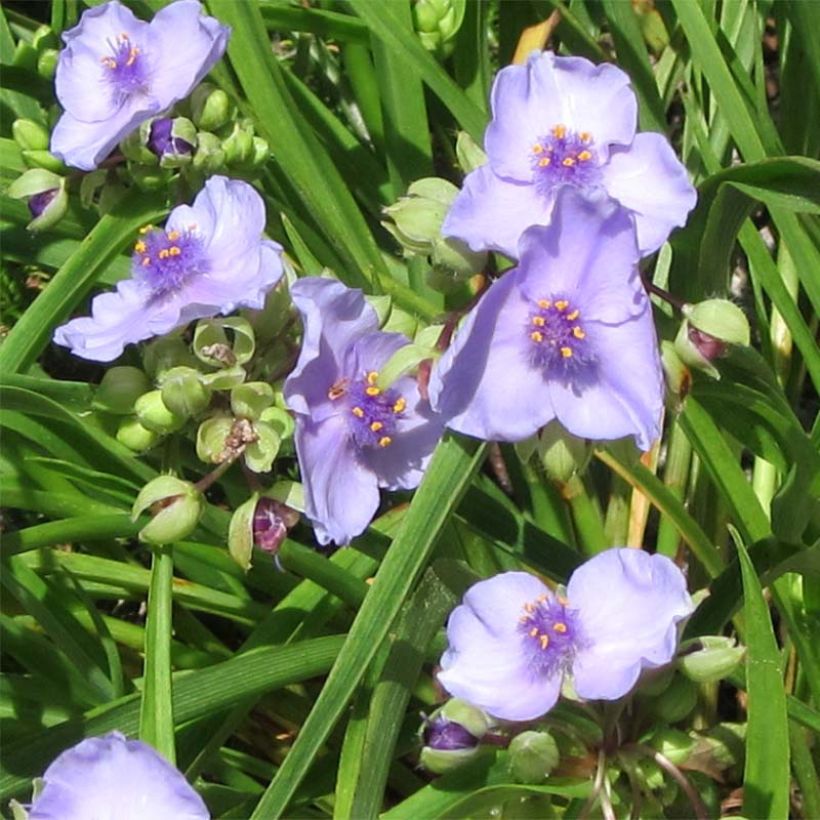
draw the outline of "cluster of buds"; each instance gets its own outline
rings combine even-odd
[[[466,0],[415,0],[412,9],[412,13],[414,28],[423,46],[439,58],[444,59],[448,57],[453,53],[455,46],[455,38],[462,24],[466,9]]]

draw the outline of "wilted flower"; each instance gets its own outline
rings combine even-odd
[[[465,321],[448,350],[433,367],[430,382],[430,402],[454,430],[488,440],[517,441],[525,439],[555,418],[570,432],[582,438],[609,440],[631,435],[645,451],[658,435],[663,393],[661,369],[650,305],[637,270],[638,257],[632,220],[624,210],[613,206],[605,209],[569,190],[560,194],[551,225],[531,227],[522,237],[520,265],[494,283]]]
[[[582,57],[559,57],[547,52],[532,54],[526,64],[509,66],[498,73],[492,91],[493,118],[484,137],[489,162],[469,174],[443,225],[442,234],[462,239],[474,250],[494,249],[518,259],[517,241],[528,225],[549,223],[557,193],[562,187],[570,186],[593,198],[611,197],[634,214],[641,255],[650,253],[662,245],[673,227],[683,225],[697,198],[693,187],[665,137],[655,132],[636,134],[637,104],[626,73],[608,63],[597,66]]]
[[[206,820],[211,816],[203,800],[188,783],[183,775],[150,746],[138,740],[127,740],[121,732],[113,731],[104,736],[87,738],[59,755],[49,766],[43,775],[44,787],[32,804],[28,815],[31,820],[120,820]]]
[[[119,356],[125,345],[166,333],[195,319],[229,313],[239,307],[262,308],[266,294],[282,276],[281,249],[277,243],[262,238],[265,222],[265,207],[259,194],[247,183],[218,176],[209,179],[191,206],[181,205],[172,211],[163,230],[147,225],[134,247],[131,278],[119,282],[115,291],[98,295],[92,303],[92,316],[72,320],[55,331],[54,341],[70,348],[75,355],[95,361],[110,361]]]
[[[90,171],[106,157],[119,141],[146,120],[168,109],[176,102],[186,97],[224,53],[230,29],[211,17],[201,15],[201,4],[195,0],[178,0],[161,9],[149,23],[137,19],[128,8],[114,0],[84,12],[77,26],[62,35],[67,48],[61,52],[56,73],[56,95],[65,110],[52,134],[51,151],[68,165]]]
[[[480,707],[497,718],[520,721],[531,720],[549,711],[558,699],[565,675],[571,675],[575,692],[583,699],[615,700],[632,690],[643,668],[654,668],[672,661],[678,645],[678,623],[694,609],[683,574],[669,558],[626,548],[616,548],[597,554],[572,574],[565,595],[552,593],[537,577],[523,572],[506,572],[475,584],[466,593],[462,604],[453,611],[446,626],[449,646],[442,658],[439,680],[449,692]]]
[[[405,375],[386,388],[378,386],[379,371],[395,352],[410,342],[403,334],[378,332],[378,317],[359,292],[332,280],[313,278],[300,280],[291,287],[292,300],[302,315],[304,328],[302,349],[295,369],[285,383],[284,392],[288,407],[297,414],[295,440],[305,490],[306,516],[313,522],[319,543],[346,544],[367,527],[379,504],[379,487],[390,489],[411,489],[417,486],[441,432],[441,424],[420,396],[415,379]]]

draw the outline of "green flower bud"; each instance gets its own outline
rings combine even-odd
[[[118,415],[129,415],[134,413],[134,406],[137,399],[151,389],[151,384],[145,373],[138,368],[129,366],[117,366],[107,370],[95,394],[94,405],[107,412]]]
[[[179,366],[195,367],[198,363],[188,346],[177,333],[160,337],[148,343],[143,349],[143,364],[146,371],[151,377],[159,380],[166,371]]]
[[[36,63],[38,55],[37,50],[30,44],[22,39],[18,39],[11,62],[12,65],[21,68],[31,71],[36,70]]]
[[[277,338],[291,318],[291,299],[286,287],[282,286],[276,286],[267,293],[263,308],[259,310],[249,309],[242,311],[242,316],[249,324],[256,340],[261,345],[269,344]]]
[[[454,47],[454,39],[463,21],[465,10],[465,0],[418,0],[412,7],[414,27],[421,41],[425,48],[443,58],[450,56]]]
[[[174,414],[180,417],[189,418],[197,415],[206,409],[210,403],[211,397],[211,390],[202,381],[202,374],[193,368],[185,366],[178,366],[165,371],[160,379],[161,395],[164,405]]]
[[[479,167],[487,163],[488,159],[487,155],[484,151],[473,139],[467,132],[460,131],[457,138],[456,147],[456,153],[459,164],[465,174],[469,173]]]
[[[645,670],[641,676],[639,683],[639,690],[642,695],[653,697],[661,695],[671,683],[675,675],[675,668],[671,665],[658,668]]]
[[[84,208],[90,208],[94,203],[98,192],[106,183],[108,176],[108,172],[104,169],[99,169],[94,171],[83,174],[80,184],[79,190],[81,203]]]
[[[135,184],[141,191],[149,193],[160,191],[167,187],[172,177],[172,170],[164,168],[141,165],[137,165],[129,163],[128,166],[129,173]]]
[[[117,431],[116,436],[117,441],[133,451],[139,453],[143,452],[156,444],[160,437],[157,433],[144,427],[136,418],[126,418],[120,424]]]
[[[28,820],[29,816],[28,812],[22,804],[14,798],[9,801],[9,809],[11,810],[12,820]],[[32,796],[32,803],[35,798]]]
[[[425,719],[418,733],[423,744],[420,756],[422,766],[433,773],[442,774],[460,766],[480,753],[479,742],[492,725],[491,719],[483,711],[460,699],[454,698],[435,711],[430,717]]]
[[[193,168],[205,174],[217,172],[223,169],[226,161],[226,156],[220,139],[210,132],[200,130],[197,134],[197,148],[193,157]]]
[[[265,473],[270,471],[281,446],[281,437],[274,426],[261,420],[253,421],[253,432],[256,439],[246,445],[243,456],[247,468],[256,473]]]
[[[225,414],[219,414],[207,419],[201,423],[197,431],[196,448],[197,455],[200,460],[207,463],[222,463],[230,454],[226,452],[226,443],[230,435],[235,421],[232,416]]]
[[[694,739],[684,732],[670,728],[663,728],[656,731],[647,743],[662,754],[675,765],[681,765],[686,763],[691,755],[695,745]]]
[[[214,367],[231,367],[244,364],[252,358],[255,348],[255,336],[250,323],[242,317],[231,317],[223,319],[209,319],[198,322],[194,333],[193,350],[195,355],[201,361]]]
[[[42,230],[52,226],[64,216],[68,207],[68,197],[65,178],[44,169],[37,168],[26,171],[9,186],[7,192],[10,197],[18,199],[26,198],[33,220],[27,224],[27,229],[34,232]]]
[[[158,156],[148,148],[152,120],[148,120],[141,123],[139,127],[133,131],[120,141],[119,148],[122,154],[130,161],[141,165],[156,166],[158,162]]]
[[[720,680],[729,675],[743,660],[746,650],[744,646],[738,646],[734,638],[719,636],[704,636],[681,646],[682,654],[678,661],[678,667],[689,679],[697,683],[708,683]]]
[[[542,783],[559,763],[560,756],[556,742],[549,733],[542,731],[526,731],[513,738],[509,746],[509,761],[511,774],[515,781],[523,784],[534,785]]]
[[[295,423],[293,417],[289,411],[279,406],[274,406],[263,410],[260,416],[260,421],[270,425],[279,436],[283,439],[292,438],[295,428]]]
[[[232,132],[223,142],[223,147],[226,162],[231,165],[240,165],[245,163],[252,159],[254,155],[253,134],[244,129],[237,123],[235,123]]]
[[[36,150],[30,149],[22,149],[21,152],[23,159],[28,166],[34,168],[43,168],[58,174],[66,174],[68,170],[61,160],[51,154],[48,150],[40,149]]]
[[[481,753],[481,749],[478,745],[470,748],[440,750],[425,745],[421,751],[419,757],[419,763],[426,770],[434,774],[442,775],[461,767]]]
[[[274,392],[272,386],[264,382],[248,382],[231,389],[231,408],[235,416],[244,417],[251,419],[258,419],[264,410],[272,406],[274,402]]]
[[[661,340],[661,360],[665,375],[667,387],[672,395],[682,399],[687,395],[691,387],[692,377],[691,372],[676,351],[676,345],[670,341]]]
[[[686,305],[681,309],[685,318],[675,341],[676,352],[685,363],[706,372],[715,378],[719,378],[719,371],[710,363],[725,354],[729,344],[748,346],[750,339],[749,325],[745,315],[739,307],[728,300],[712,299],[693,305]]]
[[[266,163],[270,157],[270,148],[268,143],[264,138],[257,136],[253,136],[253,150],[250,159],[250,164],[254,167],[258,167]]]
[[[153,390],[144,394],[137,399],[134,406],[135,413],[141,424],[148,429],[160,434],[168,434],[181,428],[187,422],[185,417],[171,411],[165,404],[160,390]]]
[[[234,365],[215,372],[202,375],[202,382],[212,390],[217,391],[230,390],[243,383],[246,376],[245,370],[238,365]]]
[[[51,26],[45,24],[38,27],[32,36],[31,45],[39,52],[47,48],[54,48],[59,47],[60,43],[58,38]]]
[[[192,92],[190,101],[193,121],[200,130],[207,131],[215,131],[232,119],[236,112],[227,94],[221,89],[209,83],[203,83]]]
[[[14,121],[12,125],[12,134],[14,139],[21,149],[32,150],[47,150],[49,145],[49,133],[43,126],[30,119],[21,118]]]
[[[474,252],[470,250],[466,243],[454,238],[439,238],[434,244],[430,257],[434,275],[440,279],[448,274],[452,283],[451,288],[459,285],[466,279],[481,271],[486,265],[487,256],[486,252]]]
[[[649,705],[651,713],[665,723],[670,724],[683,720],[695,708],[697,701],[697,687],[691,680],[680,675],[675,675],[668,687],[658,696],[650,700]]]
[[[536,449],[547,476],[552,480],[561,484],[565,483],[577,473],[583,472],[591,456],[591,447],[586,440],[577,437],[569,433],[556,419],[546,425],[540,432],[536,445]]]
[[[137,496],[132,509],[132,520],[136,520],[143,512],[150,508],[153,515],[152,520],[139,532],[138,537],[145,542],[156,545],[168,544],[183,539],[193,531],[204,509],[204,498],[193,484],[170,475],[162,475],[147,483]]]
[[[254,516],[259,498],[259,493],[253,493],[252,497],[236,509],[230,521],[228,533],[228,544],[229,552],[234,561],[246,572],[250,569],[254,543],[253,528]]]
[[[37,61],[37,73],[46,80],[52,80],[56,73],[56,69],[59,58],[59,50],[49,48],[41,52]]]

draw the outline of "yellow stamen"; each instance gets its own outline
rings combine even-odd
[[[126,62],[126,66],[131,66],[135,61],[139,53],[139,49],[133,46],[129,51],[129,55]]]
[[[562,634],[566,633],[568,628],[566,624],[562,622],[556,622],[552,627],[554,631]]]
[[[532,316],[532,324],[538,327],[542,327],[546,325],[546,320],[540,316]]]
[[[101,63],[106,67],[112,70],[116,68],[116,61],[111,57],[101,57]]]
[[[541,159],[538,162],[539,167],[546,167],[550,165],[551,164],[551,160],[549,157],[545,157]]]
[[[577,309],[568,314],[566,318],[570,321],[575,321],[578,317],[580,315],[580,311]]]
[[[378,421],[373,421],[370,425],[370,427],[371,431],[376,432],[380,431],[383,427],[383,423],[382,423]]]
[[[378,445],[383,448],[389,446],[392,442],[392,438],[388,436],[384,436],[379,440]]]
[[[149,232],[153,229],[153,225],[148,224],[144,226],[139,229],[139,234],[144,235]]]
[[[552,130],[552,133],[556,138],[561,139],[566,135],[566,127],[561,124],[555,125]]]
[[[563,358],[570,358],[573,356],[573,352],[571,348],[567,347],[560,347],[560,351]]]
[[[543,152],[543,147],[540,143],[536,143],[533,147],[532,149],[532,153],[537,154],[539,154]]]
[[[177,246],[171,246],[168,250],[168,254],[171,256],[179,256],[181,253],[181,249]]]
[[[169,257],[170,253],[168,249],[163,249],[159,251],[158,255],[160,259],[165,259]]]
[[[339,398],[345,394],[346,388],[344,380],[340,380],[331,387],[328,392],[328,398],[333,401]]]
[[[577,326],[572,329],[573,336],[577,339],[581,340],[585,338],[586,334],[580,327]]]
[[[528,634],[532,637],[536,637],[537,636],[539,631],[537,627],[533,627]]]
[[[546,650],[549,644],[549,636],[545,634],[541,634],[539,638],[542,650]]]
[[[407,403],[405,398],[401,397],[397,399],[392,408],[393,413],[397,414],[404,411]]]
[[[562,161],[562,165],[566,167],[570,167],[574,166],[575,162],[575,159],[571,157],[567,157]]]
[[[374,385],[377,380],[379,375],[377,371],[371,371],[367,373],[366,380],[369,385]]]
[[[541,603],[545,603],[549,600],[546,594],[542,594],[537,597],[537,602]]]
[[[175,241],[179,239],[180,235],[179,231],[173,230],[167,233],[167,238],[171,241]]]
[[[563,312],[569,305],[568,301],[562,299],[555,302],[555,306],[558,311]]]
[[[380,388],[374,386],[370,386],[365,389],[366,395],[373,397],[378,396],[381,392]]]
[[[363,408],[356,406],[351,409],[351,413],[358,418],[363,418],[365,414]]]
[[[538,331],[533,331],[530,335],[531,340],[537,343],[541,343],[544,338],[542,333]]]
[[[566,607],[570,604],[569,599],[565,596],[561,595],[557,595],[556,597],[559,604],[565,607]]]
[[[579,137],[582,142],[587,143],[592,140],[592,135],[588,132],[584,131],[579,133]]]
[[[584,150],[577,155],[577,159],[582,162],[590,160],[592,156],[591,152]]]
[[[134,244],[134,250],[138,253],[144,253],[147,247],[145,243],[141,239]]]
[[[530,614],[531,614],[535,611],[535,607],[533,604],[528,602],[524,606],[525,611]]]
[[[551,301],[546,299],[542,299],[537,302],[538,307],[542,309],[547,309],[551,307]]]
[[[141,261],[142,266],[147,266],[151,263],[150,257],[147,256],[142,259],[142,263]]]

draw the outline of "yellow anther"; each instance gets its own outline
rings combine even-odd
[[[592,140],[592,135],[588,132],[584,131],[579,133],[579,138],[582,142],[587,143]]]
[[[541,343],[544,338],[543,334],[539,331],[533,331],[530,335],[531,340],[537,343]]]
[[[567,625],[562,622],[555,622],[552,627],[555,632],[563,634],[567,632]]]
[[[139,53],[139,49],[133,46],[129,51],[129,55],[126,62],[126,66],[131,66],[136,60],[137,56]]]
[[[392,442],[392,438],[388,436],[384,436],[379,439],[378,445],[383,448],[389,446]]]
[[[580,340],[584,339],[586,335],[584,331],[580,327],[576,326],[572,329],[572,333],[575,338]]]
[[[401,397],[397,399],[392,408],[393,413],[397,414],[403,412],[406,408],[407,403],[405,398]]]
[[[534,637],[538,636],[539,632],[539,631],[537,627],[533,627],[528,634],[532,637]]]
[[[537,154],[539,154],[543,152],[543,147],[540,143],[536,143],[532,148],[532,153]]]
[[[527,616],[521,616],[519,619],[519,623],[525,624],[529,622],[531,619]]]
[[[153,225],[148,224],[144,226],[139,229],[139,234],[144,235],[149,232],[153,229]]]
[[[549,636],[545,634],[541,634],[539,637],[541,649],[546,650],[549,644]]]
[[[574,158],[570,157],[567,157],[562,160],[562,165],[566,167],[570,167],[574,166],[575,162],[576,162]]]
[[[570,312],[572,313],[567,314],[567,320],[571,321],[575,321],[579,316],[581,312],[577,309]]]
[[[134,250],[138,253],[145,253],[147,245],[141,239],[134,244]]]
[[[327,394],[329,399],[333,401],[336,400],[345,394],[346,388],[345,380],[341,380],[332,385]],[[355,408],[354,413],[355,415]]]
[[[542,299],[537,302],[538,307],[542,309],[546,309],[550,308],[552,304],[550,300]]]
[[[179,239],[180,235],[179,231],[173,230],[167,233],[167,238],[171,241],[175,241]]]
[[[531,614],[535,611],[535,607],[531,602],[530,604],[529,602],[524,605],[524,609],[527,613]]]
[[[544,157],[538,161],[538,166],[541,167],[546,167],[550,165],[552,160],[548,157]]]
[[[546,594],[542,594],[537,597],[537,602],[541,603],[545,603],[548,601],[548,597]]]
[[[566,135],[566,127],[561,124],[555,125],[552,130],[552,133],[556,138],[561,139]]]
[[[573,356],[573,352],[571,348],[567,347],[561,347],[560,352],[563,358],[570,358]]]
[[[141,264],[145,267],[149,265],[151,261],[149,256],[145,256],[142,260]]]
[[[569,305],[568,301],[562,299],[555,302],[555,306],[557,310],[561,312],[565,310]]]
[[[377,380],[379,375],[377,371],[371,371],[367,373],[366,380],[369,385],[374,385]]]
[[[101,63],[106,67],[112,70],[116,68],[116,61],[111,57],[101,57]]]
[[[169,257],[170,253],[168,249],[163,249],[159,251],[158,255],[160,259],[165,259]]]
[[[354,406],[351,411],[356,418],[363,418],[365,414],[363,408],[358,406]]]
[[[558,602],[561,606],[566,607],[570,604],[569,599],[565,596],[558,594],[556,598]]]
[[[168,250],[168,254],[171,256],[179,256],[181,253],[181,249],[177,246],[171,246]]]
[[[365,389],[366,395],[373,397],[378,396],[381,392],[380,388],[374,386],[370,386]]]
[[[538,327],[542,327],[546,325],[546,320],[540,316],[532,316],[532,324]]]
[[[584,150],[577,155],[577,159],[582,162],[590,160],[592,156],[591,152]]]
[[[376,432],[380,431],[383,427],[384,426],[382,422],[377,421],[373,421],[370,425],[370,427],[371,431]]]

